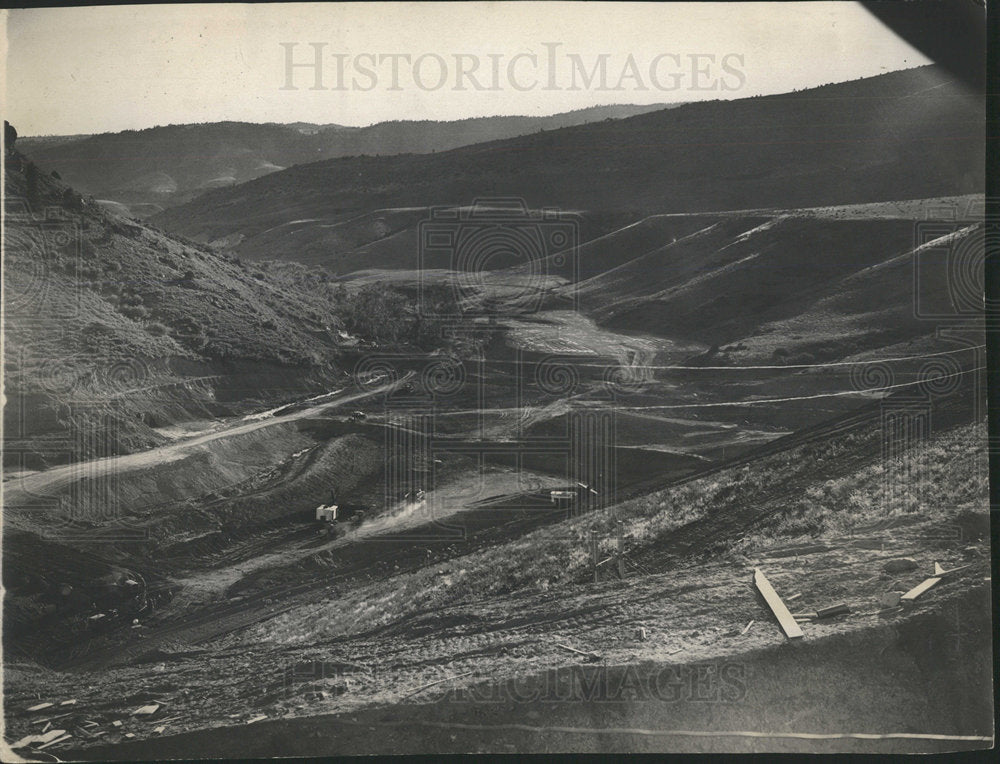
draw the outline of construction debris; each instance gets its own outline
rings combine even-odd
[[[935,562],[934,577],[943,577],[964,569],[970,567],[969,564],[946,570],[941,567],[939,563]]]
[[[158,734],[162,734],[166,728],[165,724],[155,727],[153,731]]]
[[[473,671],[467,671],[462,674],[437,680],[422,686],[418,688],[404,697],[403,700],[407,699],[419,693],[428,688],[447,681],[464,677],[473,673]]]
[[[66,730],[56,729],[44,734],[30,735],[22,738],[10,746],[15,749],[38,743],[46,744],[59,738],[66,734]]]
[[[77,701],[75,698],[70,700],[63,701],[58,705],[62,706],[76,705]]]
[[[142,706],[132,712],[132,716],[150,716],[156,713],[160,707],[157,703],[148,705]]]
[[[32,721],[31,724],[38,724],[45,723],[64,718],[72,716],[74,712],[67,712],[60,714],[39,718]]]
[[[842,603],[825,608],[818,609],[815,616],[819,619],[831,617],[844,614],[848,614],[851,612],[849,607],[845,603]]]
[[[119,720],[116,720],[111,723],[115,727],[119,727],[119,728],[123,726],[123,722]]]
[[[558,647],[587,657],[591,660],[599,660],[600,656],[596,653],[583,651],[569,646],[558,643],[553,643]]]
[[[901,602],[908,603],[912,602],[941,581],[940,577],[926,579],[926,580],[906,593],[900,598]]]
[[[645,641],[647,638],[647,633],[645,628],[639,627],[636,631],[636,638],[640,641]]]
[[[795,639],[802,638],[803,633],[795,620],[764,574],[758,567],[754,569],[754,583],[757,589],[764,598],[788,639]]]
[[[751,620],[743,629],[739,634],[744,635],[748,632],[755,622],[754,620]]]
[[[37,750],[42,750],[48,747],[58,744],[67,740],[71,738],[73,734],[67,733],[64,731],[59,731],[66,733],[62,735],[62,736],[45,743],[39,746]]]
[[[26,708],[27,712],[36,712],[52,707],[54,704],[50,702],[46,702],[38,704],[27,709]]]
[[[801,597],[801,593],[795,593],[787,598],[787,601],[790,602],[795,600]]]

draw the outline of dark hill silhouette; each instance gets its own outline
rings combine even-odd
[[[21,139],[18,148],[37,163],[56,170],[73,186],[98,198],[127,204],[132,214],[143,215],[190,200],[209,188],[234,185],[293,165],[342,156],[434,152],[465,145],[600,120],[620,118],[664,108],[665,104],[646,106],[618,105],[596,107],[542,117],[510,116],[477,118],[446,122],[430,121],[392,121],[359,128],[330,124],[257,124],[237,122],[172,125],[87,136],[51,136]]]
[[[788,208],[905,199],[980,192],[984,181],[983,99],[932,65],[793,93],[736,100],[694,103],[616,121],[595,123],[461,148],[436,154],[344,158],[302,165],[237,186],[207,192],[195,203],[166,211],[154,218],[161,227],[207,241],[240,235],[236,253],[257,258],[297,259],[308,227],[330,226],[375,210],[468,203],[484,196],[520,196],[533,208],[549,207],[626,215],[634,221],[652,214],[772,207]],[[297,221],[295,236],[276,235],[275,228]],[[255,246],[255,237],[269,231],[266,248]]]

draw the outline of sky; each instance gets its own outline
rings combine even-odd
[[[791,91],[930,63],[854,2],[752,3],[468,3],[248,4],[21,9],[3,12],[6,29],[4,113],[21,135],[93,133],[171,124],[220,121],[333,123],[360,126],[388,120],[415,119],[447,120],[502,114],[545,115],[601,104],[626,103],[644,104],[741,97]]]

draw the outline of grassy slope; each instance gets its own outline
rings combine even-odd
[[[921,68],[795,93],[731,101],[695,103],[614,122],[603,122],[421,156],[357,157],[302,165],[234,188],[210,191],[194,206],[177,207],[156,218],[164,227],[210,241],[237,232],[251,237],[288,221],[315,218],[331,222],[380,208],[468,203],[480,196],[519,196],[532,207],[628,212],[635,215],[777,206],[796,207],[977,192],[982,183],[982,100],[966,95],[934,68]],[[294,246],[275,247],[275,254],[295,259]]]
[[[762,324],[802,313],[822,298],[839,293],[845,278],[905,253],[913,248],[914,222],[902,220],[833,220],[747,217],[723,219],[712,226],[579,285],[580,296],[599,322],[621,329],[646,331],[668,336],[695,337],[706,342],[728,342],[746,337]],[[886,305],[884,297],[873,303],[855,302],[856,312]],[[868,279],[881,282],[880,273],[872,271]],[[868,285],[869,297],[877,290]]]
[[[66,210],[61,202],[65,186],[43,175],[41,195],[32,211],[16,198],[27,193],[24,174],[9,168],[7,178],[8,205],[5,289],[7,300],[6,349],[8,394],[19,406],[8,407],[8,434],[19,414],[27,436],[63,429],[73,415],[69,406],[98,411],[118,419],[120,438],[114,447],[128,449],[149,445],[160,439],[149,427],[219,411],[216,402],[232,398],[271,400],[287,397],[292,390],[317,390],[337,372],[337,329],[340,324],[320,284],[302,283],[217,255],[201,246],[176,240],[157,230],[112,216],[88,203],[78,210]],[[290,388],[284,395],[266,392],[266,388]]]

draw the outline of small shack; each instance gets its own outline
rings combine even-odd
[[[559,506],[566,506],[573,503],[576,500],[578,495],[576,491],[568,490],[552,490],[550,493],[550,500],[552,504]]]
[[[323,504],[316,508],[316,520],[332,523],[337,521],[337,514],[338,506],[334,504],[328,505]]]

